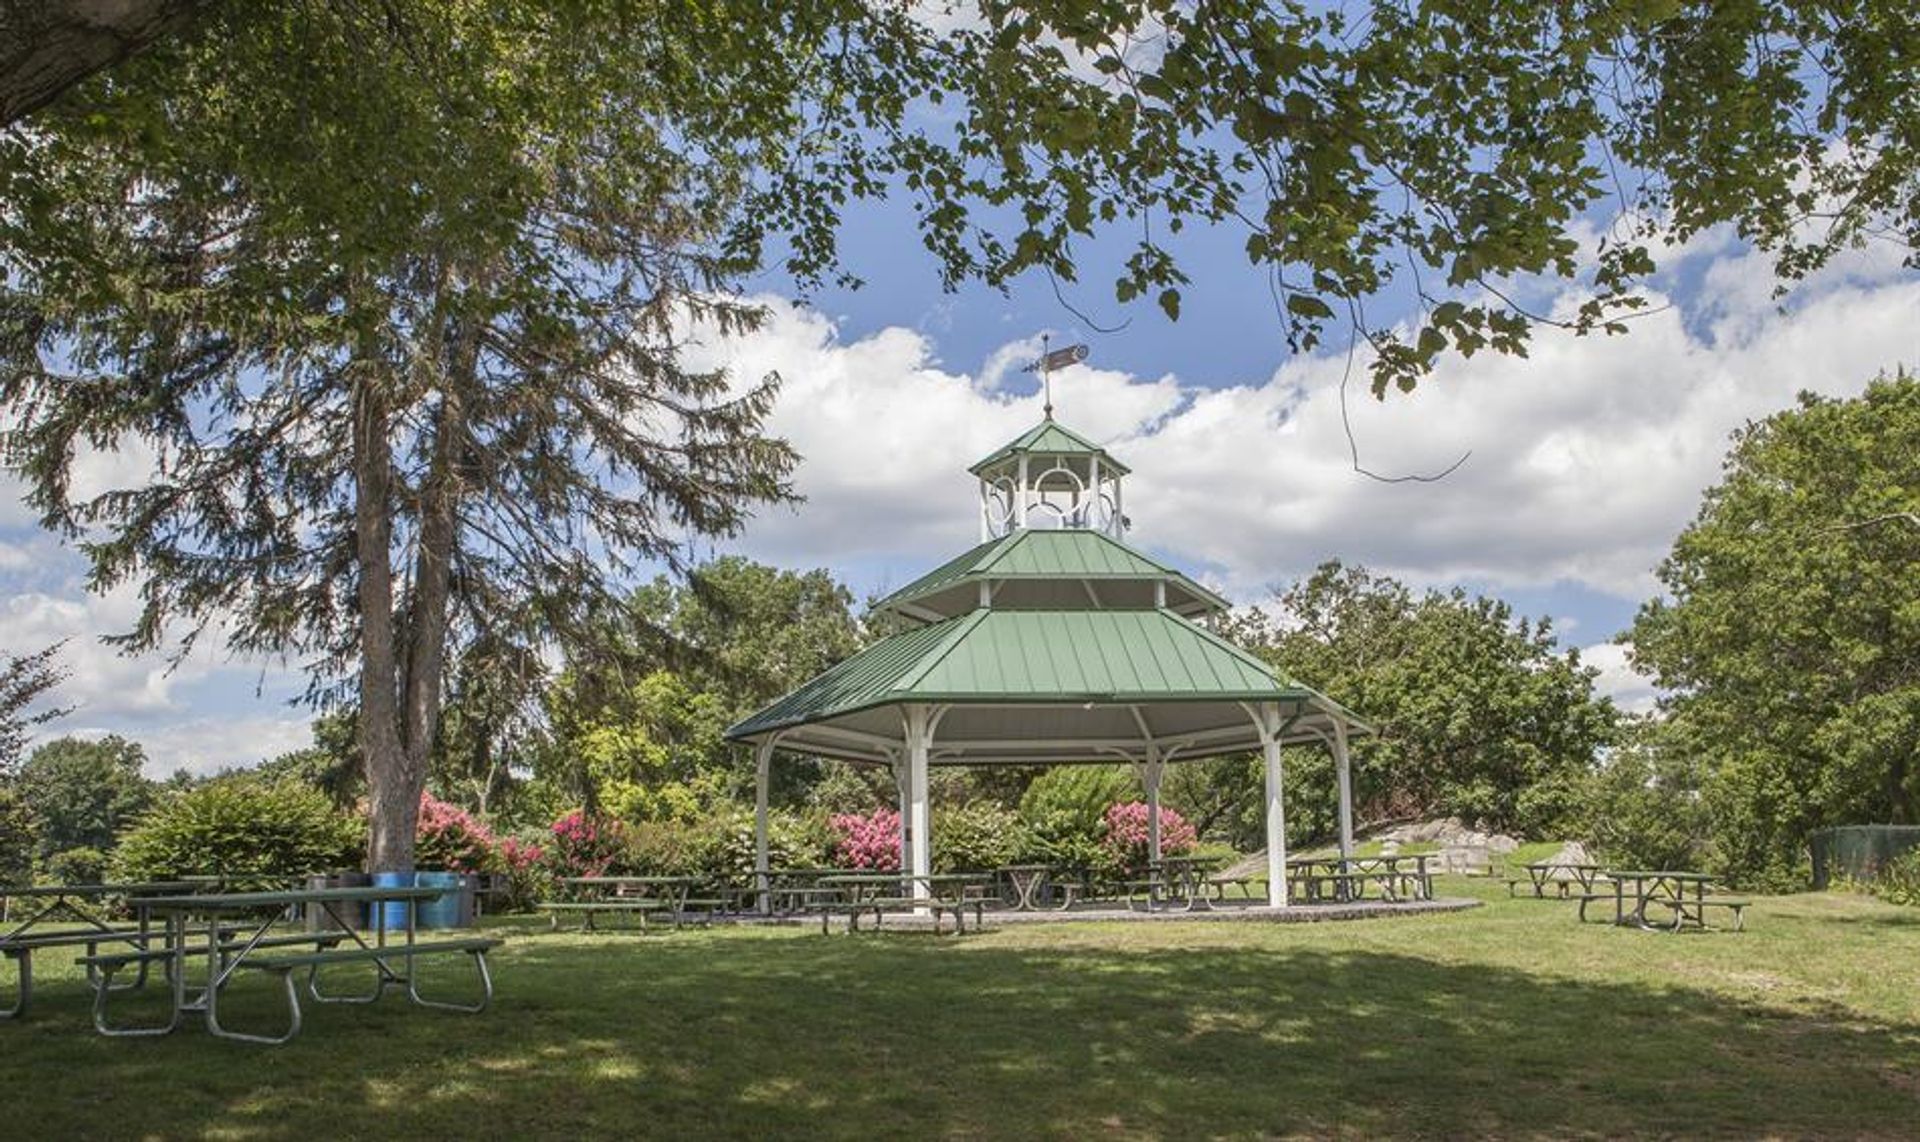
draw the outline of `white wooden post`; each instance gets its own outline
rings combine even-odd
[[[1334,724],[1333,748],[1337,779],[1338,795],[1340,856],[1344,859],[1352,859],[1354,845],[1350,761],[1345,720],[1336,717]]]
[[[904,872],[910,868],[912,859],[910,840],[911,832],[911,809],[912,795],[910,770],[907,758],[904,754],[892,759],[891,767],[895,779],[898,796],[898,813],[900,833],[898,867]],[[906,741],[907,749],[911,750],[911,737],[910,732]]]
[[[1016,520],[1018,528],[1025,529],[1028,524],[1028,479],[1029,457],[1023,453],[1018,460],[1018,489],[1016,509]]]
[[[770,765],[776,737],[770,736],[756,743],[755,836],[755,884],[760,911],[771,912],[769,836],[768,810]]]
[[[929,706],[915,704],[906,707],[908,813],[903,820],[903,830],[906,834],[908,859],[902,867],[913,876],[912,895],[916,901],[926,901],[931,896],[931,886],[924,878],[931,874],[930,821],[928,798],[928,777],[929,757],[936,717]],[[916,914],[927,914],[925,903],[916,906]]]
[[[1148,824],[1148,854],[1150,862],[1160,862],[1162,854],[1162,838],[1160,804],[1160,789],[1163,766],[1158,747],[1150,742],[1147,747],[1147,760],[1143,770],[1143,783],[1145,787],[1149,813]]]
[[[1263,752],[1265,777],[1267,858],[1269,887],[1269,905],[1278,908],[1287,907],[1285,828],[1283,781],[1279,735],[1281,720],[1278,707],[1271,703],[1262,703],[1254,713]]]

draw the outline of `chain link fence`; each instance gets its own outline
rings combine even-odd
[[[1864,882],[1874,880],[1888,863],[1910,850],[1920,846],[1920,826],[1863,825],[1830,828],[1815,831],[1810,836],[1815,889],[1826,889],[1835,878]]]

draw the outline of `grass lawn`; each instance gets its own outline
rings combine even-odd
[[[1575,924],[1572,904],[1508,900],[1498,882],[1451,880],[1443,891],[1484,895],[1489,906],[1466,914],[1332,924],[1087,924],[1007,929],[960,938],[905,934],[822,937],[813,929],[579,936],[518,929],[495,957],[499,1002],[481,1017],[412,1009],[395,995],[372,1007],[310,1007],[307,1029],[291,1046],[271,1049],[216,1042],[194,1024],[163,1040],[106,1040],[90,1030],[86,987],[58,957],[47,956],[33,1015],[0,1031],[0,1117],[6,1137],[898,1137],[1221,1137],[1914,1136],[1920,1119],[1920,913],[1849,896],[1810,895],[1762,901],[1744,934],[1664,935]],[[247,981],[225,1017],[263,1029],[277,1025],[265,980]]]

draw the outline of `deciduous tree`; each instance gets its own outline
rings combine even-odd
[[[1708,490],[1697,518],[1679,537],[1658,573],[1669,595],[1644,605],[1630,633],[1632,660],[1669,691],[1663,705],[1701,751],[1716,860],[1723,871],[1757,882],[1789,885],[1806,880],[1806,834],[1821,825],[1920,822],[1920,461],[1920,381],[1905,374],[1875,380],[1858,399],[1802,396],[1798,405],[1736,432],[1720,483]]]

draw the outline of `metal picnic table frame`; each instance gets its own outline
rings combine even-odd
[[[1009,906],[1016,911],[1033,911],[1041,907],[1037,900],[1049,886],[1053,876],[1053,867],[1045,864],[1002,865],[992,871],[1004,878],[1011,891]]]
[[[969,905],[980,911],[988,901],[985,896],[968,898],[966,890],[974,885],[990,891],[994,874],[983,872],[917,874],[897,871],[874,873],[843,873],[823,876],[818,880],[821,887],[841,890],[846,898],[840,906],[851,910],[850,920],[856,928],[859,909],[874,908],[877,918],[881,908],[892,904],[932,910],[937,931],[939,914],[942,909],[954,912],[956,931],[964,931],[962,909]],[[958,886],[958,894],[943,897],[940,892],[941,885]],[[929,893],[926,897],[915,896],[915,887],[925,885]]]
[[[1706,890],[1713,878],[1710,874],[1667,870],[1620,870],[1608,869],[1601,872],[1614,884],[1615,924],[1653,930],[1655,926],[1648,922],[1645,911],[1649,905],[1661,900],[1685,901],[1689,887],[1696,903],[1705,900]],[[1628,907],[1628,884],[1632,885],[1633,905]],[[1583,899],[1582,908],[1583,919],[1585,903]]]
[[[693,888],[705,882],[704,877],[681,875],[599,875],[562,878],[562,883],[576,888],[599,889],[604,900],[609,896],[632,900],[648,899],[660,901],[670,913],[676,926],[680,924]],[[592,914],[587,912],[586,927],[592,929]],[[642,914],[642,928],[646,922]]]
[[[1593,893],[1597,882],[1605,873],[1600,865],[1588,863],[1545,861],[1525,864],[1520,867],[1526,873],[1534,898],[1547,900],[1546,889],[1551,884],[1561,885],[1563,898],[1568,884],[1577,884],[1583,893]],[[1555,878],[1555,872],[1564,872],[1571,877],[1571,881]]]
[[[1371,879],[1381,887],[1383,895],[1390,901],[1398,901],[1403,895],[1414,900],[1432,899],[1432,881],[1427,866],[1433,858],[1431,853],[1382,855],[1365,857],[1332,857],[1308,858],[1288,862],[1289,879],[1299,883],[1308,903],[1320,902],[1319,887],[1321,881],[1334,881],[1334,901],[1343,903],[1362,898],[1365,890],[1355,892],[1353,878]],[[1401,866],[1409,862],[1414,866],[1409,870]]]
[[[8,919],[6,930],[0,934],[0,955],[14,962],[18,971],[17,1002],[0,1013],[0,1020],[22,1016],[31,1001],[33,986],[31,951],[38,946],[50,946],[45,939],[35,939],[29,934],[39,925],[62,915],[85,926],[74,931],[58,933],[64,944],[85,945],[90,951],[100,943],[126,943],[143,949],[154,935],[149,911],[130,905],[136,927],[113,927],[80,905],[107,897],[136,898],[144,893],[181,891],[192,888],[185,880],[147,882],[21,886],[0,886],[0,900],[10,904],[14,899],[46,901],[23,920]],[[143,986],[148,975],[144,963],[134,981],[120,986],[123,990]]]
[[[419,906],[450,891],[444,886],[372,886],[135,898],[130,904],[166,918],[165,937],[172,1010],[166,1024],[155,1027],[109,1027],[105,1020],[105,987],[95,988],[96,1027],[104,1034],[117,1037],[165,1035],[175,1030],[183,1014],[202,1014],[210,1033],[218,1037],[265,1044],[283,1043],[298,1033],[302,1020],[292,970],[281,971],[290,1013],[290,1029],[281,1037],[234,1032],[219,1025],[219,995],[290,907],[319,908],[376,968],[377,979],[370,995],[324,995],[318,987],[318,961],[307,965],[306,990],[315,1002],[364,1004],[377,1001],[388,989],[404,987],[417,1005],[469,1012],[483,1011],[491,1000],[492,985],[482,948],[474,957],[485,998],[476,1006],[425,999],[419,992],[413,963],[415,952],[448,949],[450,945],[420,945],[416,939]],[[220,917],[242,918],[251,915],[261,916],[237,941],[224,940]],[[201,955],[208,957],[207,982],[190,996],[187,959]],[[404,944],[391,943],[386,904],[404,904]],[[338,909],[344,905],[366,905],[373,944]],[[498,940],[459,943],[496,945]],[[390,959],[405,965],[397,970]]]
[[[1210,911],[1214,905],[1207,898],[1207,876],[1225,866],[1226,862],[1216,857],[1196,856],[1175,856],[1147,862],[1148,890],[1147,911],[1154,911],[1156,891],[1164,896],[1167,906],[1181,900],[1186,911]]]

